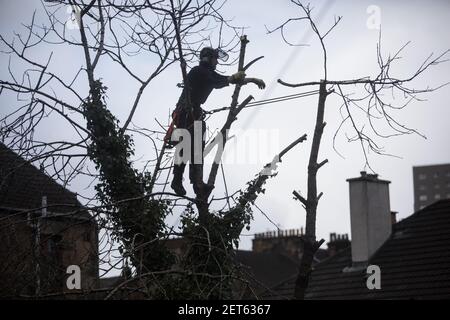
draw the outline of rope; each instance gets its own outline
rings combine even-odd
[[[165,192],[166,186],[167,186],[170,175],[171,172],[173,167],[174,159],[172,159],[171,166],[170,165],[169,169],[166,179],[162,192],[163,193]],[[159,200],[161,200],[162,196],[162,195],[161,193]]]
[[[310,91],[299,93],[271,98],[252,102],[248,103],[244,108],[254,107],[268,104],[286,101],[314,95],[319,93],[319,90],[313,90],[311,91]],[[232,107],[223,107],[221,108],[217,108],[209,111],[205,111],[205,114],[213,114],[222,111],[228,110]]]
[[[257,203],[253,203],[254,206],[265,216],[267,220],[275,226],[277,230],[280,230],[279,226],[273,221],[272,221],[266,213],[255,204]]]
[[[230,211],[231,209],[229,199],[229,197],[227,185],[224,171],[223,167],[223,163],[221,161],[220,166],[221,164],[221,168],[224,184],[225,188],[225,192],[228,208]]]

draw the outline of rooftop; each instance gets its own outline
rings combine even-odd
[[[381,268],[381,290],[369,290],[366,286],[367,273],[365,269],[352,272],[342,272],[345,268],[351,266],[351,248],[347,248],[340,251],[335,255],[317,264],[312,273],[305,299],[435,299],[450,298],[450,200],[442,200],[426,207],[394,225],[392,235],[370,260],[368,264],[377,265]],[[293,297],[295,276],[264,293],[260,298],[269,299],[284,299]]]
[[[43,195],[47,197],[47,204],[49,213],[69,213],[82,207],[81,203],[77,200],[76,194],[68,190],[48,176],[43,172],[1,143],[0,144],[0,208],[14,210],[14,211],[41,208]],[[90,217],[86,211],[82,211],[79,215]]]

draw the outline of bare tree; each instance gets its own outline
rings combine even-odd
[[[310,86],[319,86],[319,93],[314,134],[309,155],[307,190],[307,198],[303,197],[298,191],[293,191],[295,198],[300,201],[306,211],[306,223],[305,234],[303,238],[303,253],[296,282],[294,295],[295,299],[304,299],[309,280],[314,255],[324,241],[323,239],[316,241],[316,219],[318,203],[323,193],[317,191],[317,172],[328,160],[319,161],[319,150],[325,125],[324,116],[327,97],[331,94],[336,94],[342,99],[341,114],[344,115],[334,138],[348,122],[354,134],[347,140],[359,142],[365,159],[365,164],[370,168],[368,154],[369,150],[379,154],[386,154],[376,141],[376,137],[387,138],[397,135],[414,133],[419,134],[416,130],[409,128],[393,117],[392,111],[405,108],[412,101],[419,101],[420,94],[432,92],[442,87],[443,85],[435,88],[415,89],[410,86],[412,81],[431,67],[442,63],[449,50],[437,56],[430,55],[409,77],[399,78],[391,75],[390,70],[394,63],[400,59],[400,54],[405,48],[409,42],[402,46],[394,55],[384,58],[381,51],[381,32],[379,42],[377,46],[377,54],[379,71],[375,77],[364,77],[348,80],[329,80],[327,69],[327,51],[325,41],[341,20],[338,16],[326,31],[319,30],[312,15],[312,9],[309,5],[305,5],[299,0],[290,0],[300,11],[300,16],[289,19],[278,27],[267,31],[271,33],[280,31],[284,41],[292,45],[286,38],[284,31],[291,24],[297,22],[305,22],[310,26],[320,44],[322,51],[322,59],[323,77],[320,81],[316,81],[294,84],[278,80],[281,85],[296,88]],[[390,92],[392,96],[399,95],[407,98],[407,102],[396,106],[386,98],[385,92]],[[360,87],[365,91],[361,97],[344,91],[347,86]],[[357,111],[363,112],[370,124],[370,130],[366,130],[364,124],[358,123]],[[391,134],[384,134],[374,123],[383,122],[392,130]]]
[[[169,235],[163,218],[171,211],[168,200],[156,196],[174,197],[171,193],[152,193],[159,167],[154,168],[154,175],[133,169],[132,157],[134,152],[130,132],[147,136],[158,154],[156,137],[158,132],[139,128],[129,128],[136,110],[141,103],[143,94],[152,80],[177,61],[190,61],[202,45],[211,41],[210,34],[216,25],[234,30],[218,13],[224,2],[212,0],[203,2],[179,1],[175,6],[173,1],[110,1],[94,0],[89,2],[77,1],[49,1],[43,6],[48,22],[42,25],[36,21],[36,12],[24,34],[16,33],[13,40],[8,40],[6,36],[0,36],[3,53],[10,56],[9,77],[0,80],[0,93],[6,98],[16,95],[19,106],[1,119],[0,133],[2,141],[30,162],[38,163],[51,177],[67,185],[77,177],[88,177],[96,185],[97,195],[85,199],[101,225],[113,237],[106,240],[123,243],[119,249],[126,260],[130,259],[137,272],[142,273],[166,268],[172,263],[161,239]],[[99,67],[102,63],[107,63],[124,73],[137,85],[135,97],[131,101],[129,115],[121,128],[117,119],[108,109],[106,80],[102,79]],[[84,63],[73,71],[73,75],[59,74],[51,64],[58,47],[76,49],[84,58]],[[73,130],[73,135],[79,140],[61,139],[56,133],[51,141],[34,138],[50,121],[62,120]],[[145,75],[132,61],[138,56],[148,57],[155,68]],[[32,54],[32,49],[42,47],[49,50],[48,57],[42,62]],[[72,20],[68,22],[65,10],[69,5],[72,10]],[[105,255],[111,255],[113,247],[109,246]],[[220,44],[226,49],[233,42]],[[181,55],[178,48],[179,43],[183,46]],[[71,32],[71,28],[78,32],[78,37]],[[170,11],[160,10],[169,7]]]
[[[230,51],[240,45],[238,70],[247,70],[258,58],[245,65],[245,49],[248,39],[219,14],[223,3],[215,0],[203,1],[172,1],[125,0],[120,2],[107,0],[75,1],[58,1],[47,1],[43,8],[48,23],[40,25],[34,15],[24,34],[16,33],[12,41],[5,35],[0,36],[2,51],[11,60],[8,66],[9,76],[0,80],[0,93],[4,99],[14,97],[18,105],[1,119],[0,137],[3,143],[31,163],[37,163],[44,172],[65,186],[80,177],[89,179],[89,185],[95,185],[96,196],[84,196],[84,210],[89,210],[101,229],[99,254],[105,273],[131,262],[133,274],[109,293],[108,298],[132,283],[134,290],[150,298],[226,298],[232,296],[231,289],[234,280],[246,281],[239,276],[233,257],[233,251],[242,229],[249,225],[252,217],[251,205],[272,173],[273,165],[294,146],[306,139],[305,134],[287,147],[249,183],[246,191],[235,192],[221,201],[235,200],[235,205],[228,210],[215,212],[210,209],[210,202],[211,191],[198,194],[196,198],[178,197],[170,192],[154,190],[157,185],[164,187],[167,182],[159,182],[162,172],[170,172],[170,156],[160,138],[166,128],[155,130],[133,127],[133,117],[152,81],[173,64],[179,61],[183,79],[186,86],[186,68],[201,47],[211,42],[211,30],[219,30],[219,45]],[[107,80],[102,77],[101,63],[107,63],[129,77],[136,85],[135,94],[130,103],[128,115],[122,127],[109,106],[114,103],[107,98]],[[155,151],[155,158],[148,165],[154,172],[136,170],[133,162],[134,148],[131,134],[138,134],[148,138]],[[76,66],[71,75],[58,73],[52,64],[59,47],[72,49],[84,58],[81,67]],[[228,117],[218,135],[226,145],[228,131],[239,113],[251,100],[251,95],[239,103],[239,95],[242,85],[253,80],[249,77],[235,87]],[[181,235],[189,242],[188,251],[183,259],[174,265],[174,257],[167,249],[164,241],[171,235]],[[61,120],[71,129],[73,138],[60,138],[58,133],[47,139],[36,138],[44,127],[50,123]],[[177,233],[166,225],[165,218],[173,209],[180,206],[186,209],[182,221],[182,233]],[[154,62],[153,70],[144,72],[134,65],[133,60],[138,56],[143,56]],[[223,148],[219,148],[208,179],[211,185],[215,184]],[[48,50],[48,56],[42,61],[32,52],[37,46]],[[72,19],[67,23],[64,9],[69,5],[72,11]],[[223,29],[229,30],[229,40],[222,39]],[[112,256],[120,256],[119,261],[112,260]],[[74,209],[71,214],[76,214],[80,209]],[[40,221],[38,214],[34,219]]]

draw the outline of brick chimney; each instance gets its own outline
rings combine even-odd
[[[349,234],[342,234],[330,233],[330,240],[327,244],[328,248],[328,254],[330,257],[334,255],[341,250],[346,248],[350,245],[350,241],[348,235]]]
[[[299,259],[301,254],[301,237],[303,234],[303,228],[299,229],[295,229],[272,231],[261,233],[255,234],[252,245],[252,250],[255,252],[271,252],[282,253],[287,255],[294,259]]]
[[[366,266],[371,257],[383,244],[390,236],[392,227],[389,194],[389,185],[390,181],[380,180],[377,174],[368,174],[363,170],[360,177],[346,180],[349,182],[350,199],[351,233],[352,265],[353,269]]]

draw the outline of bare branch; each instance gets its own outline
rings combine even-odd
[[[303,197],[296,191],[294,189],[293,194],[296,198],[298,200],[306,207],[307,205],[307,200]]]

